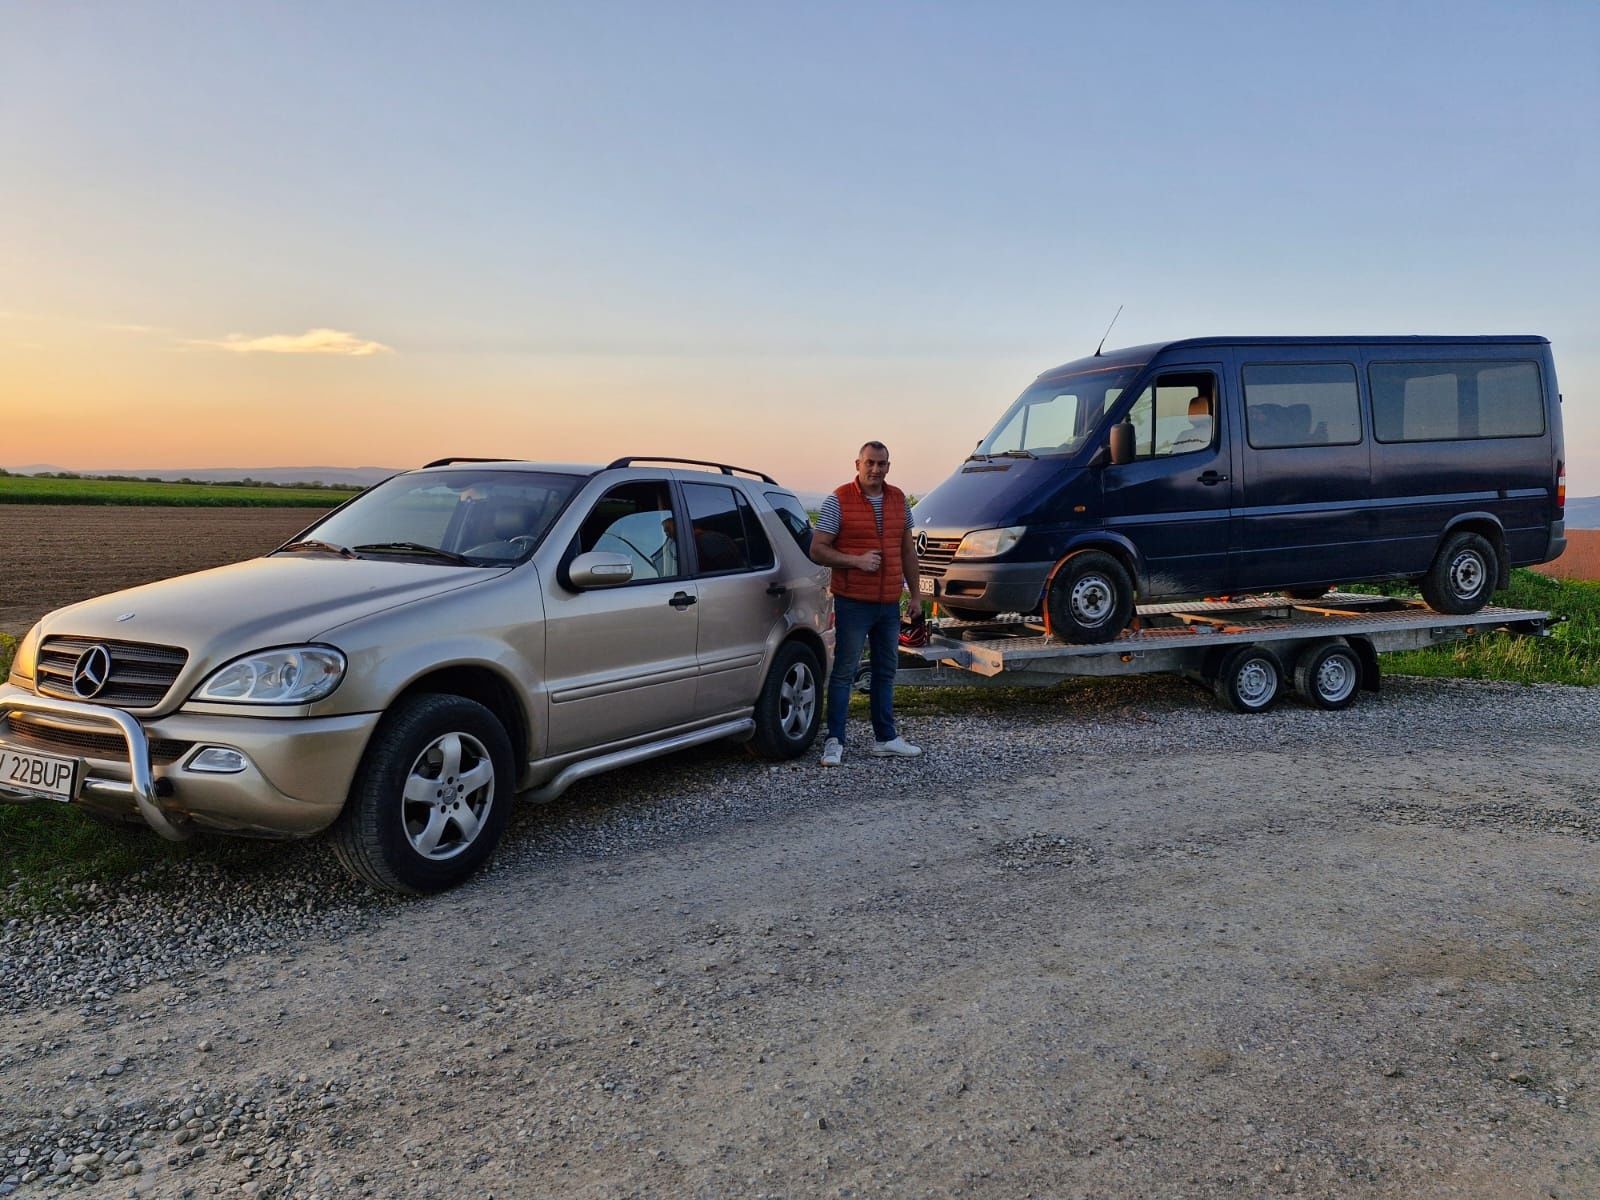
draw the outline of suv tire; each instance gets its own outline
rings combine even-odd
[[[331,832],[332,847],[341,864],[359,879],[395,892],[417,895],[452,888],[477,870],[493,851],[507,823],[514,798],[516,773],[510,741],[498,718],[484,706],[459,696],[424,694],[403,698],[383,717],[360,763],[346,804]]]
[[[814,741],[820,725],[823,689],[820,664],[815,653],[801,641],[790,641],[779,647],[756,704],[754,715],[756,727],[750,745],[756,755],[772,761],[790,760],[806,752]]]

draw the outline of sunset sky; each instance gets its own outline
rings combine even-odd
[[[642,451],[719,458],[759,467],[804,490],[840,483],[863,438],[889,442],[899,483],[923,491],[943,477],[1038,370],[1091,352],[1119,304],[1126,306],[1108,346],[1207,334],[1538,333],[1551,338],[1564,395],[1572,495],[1600,492],[1600,4],[660,4],[56,4],[6,5],[0,48],[0,465],[50,462],[72,468],[416,464],[448,453],[591,461]]]

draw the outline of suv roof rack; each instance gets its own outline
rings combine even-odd
[[[506,462],[522,460],[500,457],[448,457],[435,460],[424,465],[424,469],[460,463]]]
[[[669,456],[626,456],[610,462],[606,469],[624,468],[640,462],[686,464],[713,468],[726,475],[738,473],[753,476],[773,486],[778,486],[777,481],[767,474],[753,469],[734,466],[711,461]]]

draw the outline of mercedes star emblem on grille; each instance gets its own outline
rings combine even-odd
[[[926,531],[919,531],[916,536],[915,543],[916,554],[920,557],[926,554],[928,543],[928,537]]]
[[[111,672],[111,657],[108,648],[101,644],[96,644],[83,652],[77,659],[72,675],[72,686],[75,693],[84,698],[91,698],[100,693],[109,679]]]

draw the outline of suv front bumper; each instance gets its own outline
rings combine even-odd
[[[322,830],[338,816],[379,713],[319,718],[228,716],[177,713],[144,723],[118,708],[46,698],[10,684],[0,686],[0,748],[79,759],[80,765],[73,803],[116,816],[136,815],[164,838],[182,840],[196,827],[269,837],[304,837]],[[100,750],[80,753],[19,735],[12,727],[12,713],[38,718],[65,736],[114,732],[121,736],[127,750],[113,757]],[[208,746],[237,750],[244,758],[243,770],[225,774],[192,769],[194,758]],[[0,785],[0,803],[24,803],[48,799],[30,792]],[[152,761],[151,742],[186,745],[179,756],[168,762]]]

